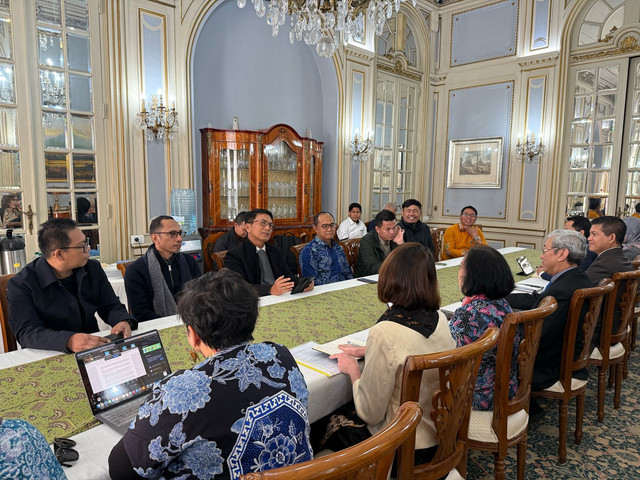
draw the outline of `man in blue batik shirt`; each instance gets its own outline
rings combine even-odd
[[[353,278],[351,268],[347,261],[346,256],[342,248],[334,239],[336,225],[334,217],[329,212],[321,212],[314,216],[314,229],[317,236],[302,249],[299,260],[303,276],[314,276],[314,285],[323,285]]]

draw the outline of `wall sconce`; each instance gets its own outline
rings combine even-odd
[[[535,143],[535,134],[531,132],[527,131],[523,142],[521,142],[521,136],[518,134],[518,142],[516,146],[516,153],[520,155],[520,160],[526,163],[534,162],[538,163],[545,152],[545,147],[542,142],[542,138],[540,138],[538,144]]]
[[[370,131],[366,139],[359,135],[359,130],[356,128],[353,140],[351,142],[351,156],[352,162],[357,163],[368,160],[369,152],[373,143],[371,139],[371,133]]]
[[[166,108],[163,102],[162,90],[158,90],[157,95],[153,95],[149,103],[145,105],[145,98],[143,93],[141,98],[142,104],[142,111],[136,115],[136,126],[140,127],[145,133],[146,140],[149,141],[156,139],[163,141],[166,139],[173,140],[178,130],[178,122],[177,118],[178,114],[175,109],[175,100],[171,100],[171,109]]]

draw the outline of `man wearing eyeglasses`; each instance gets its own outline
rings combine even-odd
[[[336,225],[334,217],[329,212],[320,212],[313,217],[314,231],[318,235],[301,250],[299,260],[303,276],[313,276],[315,285],[323,285],[353,278],[352,272],[343,249],[334,239]]]
[[[131,329],[138,325],[115,294],[99,262],[89,259],[89,245],[83,232],[73,219],[53,218],[42,224],[38,234],[38,245],[42,255],[30,263],[9,281],[7,295],[10,325],[19,344],[24,348],[33,348],[66,352],[76,352],[107,343],[108,339],[91,334],[98,331],[96,312],[111,328],[111,334],[122,334],[126,337],[131,336]]]
[[[185,232],[181,230],[180,224],[170,216],[162,215],[152,219],[149,228],[150,236],[153,243],[144,255],[139,258],[126,269],[124,282],[130,311],[139,322],[176,314],[176,298],[183,285],[192,279],[199,277],[201,273],[196,261],[192,256],[180,252]]]
[[[259,296],[274,295],[280,295],[290,292],[301,278],[292,274],[285,262],[282,252],[276,247],[267,243],[271,237],[274,226],[272,213],[265,209],[255,209],[247,213],[247,237],[242,244],[229,250],[225,258],[225,268],[238,272],[246,281],[253,285]],[[313,281],[304,291],[309,291],[313,289]]]
[[[480,228],[474,225],[477,218],[477,210],[471,205],[462,208],[460,216],[460,223],[449,227],[444,233],[443,242],[444,246],[441,258],[444,260],[464,256],[469,249],[477,245],[486,245],[486,240]]]
[[[540,256],[544,270],[552,276],[550,282],[542,293],[512,293],[505,298],[513,309],[527,310],[537,307],[544,297],[553,296],[558,304],[556,311],[544,319],[539,347],[535,361],[532,382],[532,391],[539,391],[550,387],[559,380],[565,327],[573,293],[578,289],[594,286],[587,274],[578,268],[587,253],[587,243],[583,235],[573,230],[554,230],[549,235]],[[574,378],[586,379],[589,375],[586,371],[574,373]],[[545,413],[532,401],[532,408],[536,408],[532,415]],[[581,348],[581,339],[576,339],[577,348]]]

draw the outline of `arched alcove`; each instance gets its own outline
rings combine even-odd
[[[234,0],[214,4],[202,22],[193,47],[191,68],[192,136],[195,155],[194,178],[197,193],[201,188],[200,128],[208,127],[231,129],[233,116],[239,117],[240,129],[263,129],[278,123],[287,123],[304,136],[308,128],[314,138],[325,142],[323,170],[323,208],[335,208],[336,189],[335,182],[326,180],[337,177],[338,80],[332,60],[319,57],[315,52],[315,48],[299,42],[289,43],[288,26],[284,27],[277,37],[272,37],[270,29],[263,18],[258,18],[252,8],[239,9]]]

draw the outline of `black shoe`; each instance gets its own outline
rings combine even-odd
[[[539,421],[543,419],[545,414],[544,410],[537,402],[533,397],[530,398],[529,413],[529,422],[535,422]]]

